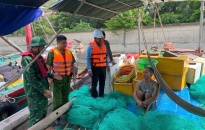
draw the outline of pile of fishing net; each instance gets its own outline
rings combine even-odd
[[[190,88],[190,93],[191,97],[195,99],[203,104],[205,104],[205,75],[201,77],[196,83],[191,85]]]
[[[184,118],[171,111],[150,111],[145,115],[141,109],[138,110],[136,107],[136,104],[131,96],[123,95],[118,92],[111,92],[110,94],[106,95],[102,98],[92,98],[90,91],[90,87],[85,85],[78,90],[71,92],[69,96],[69,100],[75,97],[76,99],[74,100],[70,109],[67,113],[66,117],[69,124],[74,124],[79,126],[83,129],[92,130],[177,130],[181,129],[188,130],[198,130],[204,128],[205,122],[201,117],[197,117],[197,119],[188,118]],[[64,129],[71,130],[71,127],[67,128],[60,127],[59,129]]]

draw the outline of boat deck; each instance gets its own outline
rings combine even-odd
[[[195,121],[193,122],[197,122],[197,119],[200,117],[188,112],[182,108],[172,101],[162,89],[160,89],[160,91],[157,102],[157,111],[166,112],[173,112],[177,115],[179,115],[185,118],[185,119],[189,119]],[[192,104],[199,107],[201,106],[201,103],[191,98],[190,96],[188,87],[186,87],[181,91],[174,91],[175,93],[176,94],[183,99]],[[77,84],[73,86],[76,89],[78,89],[78,87],[84,84],[86,84],[90,85],[91,81],[90,77],[88,76],[86,76],[84,80],[83,80]],[[126,108],[135,114],[138,115],[138,110],[135,102],[133,98],[133,104],[130,105]],[[20,129],[24,128],[27,129],[27,121],[15,128],[16,129]]]

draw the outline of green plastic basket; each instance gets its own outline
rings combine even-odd
[[[151,67],[150,63],[148,59],[140,59],[136,60],[138,68],[141,70],[144,70],[144,68],[149,67]],[[152,63],[153,62],[155,66],[157,65],[158,61],[154,59],[152,59]]]

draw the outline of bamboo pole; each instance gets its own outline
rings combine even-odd
[[[21,53],[24,51],[20,48],[14,43],[10,40],[8,39],[4,36],[0,36],[4,41],[15,49]]]
[[[140,28],[141,22],[140,9],[141,8],[136,9],[139,11],[137,11],[138,13],[138,38],[139,48],[139,52],[137,53],[141,54],[141,45],[140,34],[140,30],[141,26]]]
[[[69,109],[71,106],[73,100],[74,100],[76,99],[72,99],[72,100],[68,102],[56,110],[40,121],[28,129],[29,130],[42,130],[46,128],[58,118],[68,110],[69,110]]]

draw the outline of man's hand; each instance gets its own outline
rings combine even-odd
[[[49,78],[48,77],[48,82],[50,87],[54,86],[53,85],[53,79]]]
[[[73,83],[76,83],[76,76],[73,76]]]
[[[93,76],[92,71],[88,71],[88,74],[91,76]]]
[[[53,78],[57,79],[58,80],[62,80],[63,79],[62,76],[61,77],[59,73],[54,73]]]
[[[110,72],[110,68],[111,67],[107,66],[107,71]]]
[[[52,96],[50,91],[49,90],[45,90],[44,95],[46,98],[51,98]]]
[[[111,62],[113,66],[114,65],[117,63],[114,61]]]
[[[141,101],[139,102],[137,102],[137,107],[139,108],[143,107],[143,105]]]

